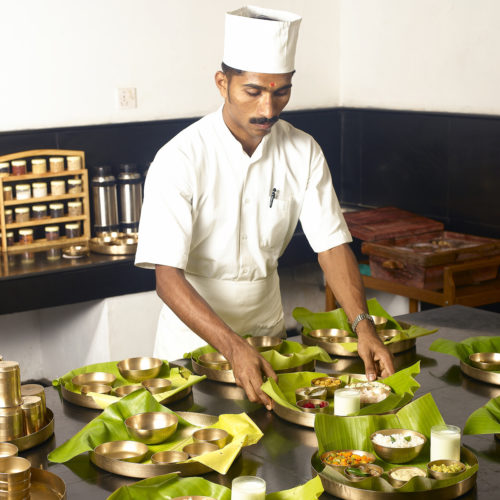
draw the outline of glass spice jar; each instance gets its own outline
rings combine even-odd
[[[81,193],[82,191],[82,180],[80,179],[68,179],[68,193]]]
[[[82,215],[82,202],[78,201],[71,201],[67,203],[68,211],[68,215],[71,216],[78,216]]]
[[[31,188],[30,184],[19,184],[15,186],[16,192],[16,199],[19,200],[23,200],[31,198]]]
[[[33,205],[32,208],[32,215],[33,219],[40,219],[44,218],[48,216],[47,206],[45,205]]]
[[[49,159],[49,164],[50,172],[55,173],[63,172],[64,170],[64,158],[60,157],[52,157],[50,158]]]
[[[51,194],[54,195],[62,195],[66,193],[66,189],[65,182],[64,180],[54,180],[50,182],[51,190]]]
[[[80,237],[81,233],[80,232],[80,224],[78,223],[68,223],[66,224],[65,225],[65,229],[66,237],[69,238],[76,238]]]
[[[7,209],[4,211],[5,217],[5,222],[6,224],[10,224],[13,223],[13,213],[12,209]]]
[[[64,216],[64,204],[62,203],[50,203],[49,206],[50,213],[50,217],[55,218],[59,218]]]
[[[3,189],[3,193],[4,201],[8,201],[13,199],[13,193],[12,186],[4,186]]]
[[[24,175],[27,173],[26,162],[25,160],[16,160],[11,162],[12,175]]]
[[[67,170],[69,171],[80,170],[82,167],[81,161],[81,157],[77,156],[68,156],[66,159],[67,166]]]
[[[19,243],[22,244],[29,244],[33,243],[33,229],[20,229],[19,232]]]
[[[7,162],[1,162],[0,165],[0,177],[2,177],[9,176],[10,172],[10,164]]]
[[[59,239],[60,232],[59,231],[59,227],[57,226],[45,226],[45,237],[47,241],[51,241]]]
[[[11,246],[14,245],[14,232],[12,231],[8,231],[10,232],[6,232],[6,240],[7,246]]]
[[[47,183],[43,182],[35,182],[32,184],[33,196],[35,198],[46,197],[47,195]]]
[[[46,159],[32,159],[31,162],[31,167],[32,173],[37,175],[46,173],[47,169],[47,166]]]
[[[15,213],[15,221],[16,223],[27,222],[30,220],[30,212],[29,207],[17,207],[14,209]]]

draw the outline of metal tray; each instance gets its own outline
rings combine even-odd
[[[89,240],[89,246],[91,251],[97,253],[111,255],[124,255],[135,254],[137,247],[137,236],[132,234],[118,233],[111,235],[94,237]]]
[[[33,500],[66,500],[66,486],[64,482],[60,477],[53,473],[48,471],[32,467],[31,470],[31,476],[30,499]]]
[[[48,423],[42,428],[38,431],[34,433],[27,435],[8,441],[9,442],[17,446],[19,451],[24,451],[32,448],[46,441],[54,432],[54,416],[51,410],[47,407],[47,417]]]
[[[198,462],[193,462],[177,464],[146,464],[127,462],[96,454],[90,450],[89,455],[90,461],[100,468],[112,473],[124,476],[136,478],[148,478],[169,473],[176,472],[183,476],[195,476],[208,473],[214,470]],[[176,414],[195,426],[204,427],[212,425],[219,420],[217,416],[203,414],[190,412],[176,412]],[[185,435],[181,434],[181,437],[188,438],[197,429],[185,429]]]
[[[102,408],[95,402],[93,398],[84,394],[79,394],[68,390],[61,384],[61,392],[63,399],[67,401],[76,405],[92,409],[102,410]],[[185,389],[161,401],[160,400],[160,404],[167,404],[172,403],[181,399],[189,395],[192,390],[191,385]]]
[[[405,493],[396,491],[386,492],[357,488],[353,482],[353,486],[343,484],[335,481],[327,477],[322,474],[323,466],[321,463],[321,471],[316,469],[314,464],[315,452],[311,459],[311,466],[313,475],[319,475],[321,479],[325,491],[337,497],[349,500],[406,500],[409,498],[417,500],[448,500],[456,498],[464,494],[475,486],[477,478],[477,473],[466,479],[452,485],[437,489],[409,493]],[[466,462],[470,465],[474,465],[478,463],[477,457],[471,451],[464,447],[461,447],[461,461]]]
[[[496,385],[500,385],[500,373],[497,373],[480,369],[469,365],[460,360],[460,367],[461,371],[470,377],[483,382]]]

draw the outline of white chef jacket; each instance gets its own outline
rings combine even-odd
[[[321,252],[352,240],[338,203],[327,164],[321,149],[311,136],[282,120],[277,121],[250,158],[223,121],[221,108],[185,129],[160,149],[148,171],[140,223],[138,245],[135,262],[139,267],[152,268],[157,264],[183,269],[188,280],[227,324],[240,335],[281,335],[285,332],[277,272],[277,262],[291,239],[299,219],[306,237],[315,252]],[[205,343],[191,331],[164,305],[156,338],[155,355],[167,359],[177,359],[185,352]],[[182,345],[176,349],[178,336],[183,334]],[[273,189],[275,194],[271,204]]]

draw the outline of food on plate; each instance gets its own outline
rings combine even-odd
[[[368,455],[355,453],[352,451],[330,451],[323,459],[323,463],[334,466],[358,466],[362,464],[368,464],[374,462],[375,458],[370,454]]]
[[[358,481],[368,477],[379,477],[384,473],[383,468],[377,465],[371,464],[361,464],[363,465],[356,466],[346,467],[344,471],[345,476],[352,481]]]
[[[313,385],[317,386],[328,387],[340,387],[342,383],[340,379],[338,379],[331,377],[324,377],[322,378],[314,379],[313,381]]]
[[[376,444],[381,446],[393,448],[409,448],[413,447],[418,446],[424,443],[424,439],[418,436],[409,433],[405,434],[399,433],[387,435],[376,433],[373,437],[372,441]]]
[[[390,472],[391,477],[399,481],[403,481],[407,482],[414,477],[418,476],[425,477],[427,475],[425,471],[416,467],[401,467]]]
[[[309,401],[306,401],[302,406],[302,408],[307,408],[312,409],[323,408],[327,406],[329,404],[325,401],[321,401],[320,403],[316,403],[316,404]]]
[[[430,467],[430,471],[431,470],[435,472],[446,473],[455,473],[460,472],[464,470],[464,466],[460,463],[453,463],[448,465],[446,464],[435,464]]]
[[[376,381],[374,382],[362,382],[350,384],[345,387],[347,388],[354,389],[360,391],[360,400],[361,404],[368,404],[377,403],[387,398],[391,392],[391,388],[385,384]]]

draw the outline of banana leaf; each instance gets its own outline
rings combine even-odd
[[[181,367],[170,367],[168,361],[164,361],[161,370],[156,378],[166,378],[172,382],[172,389],[155,395],[154,396],[157,401],[161,401],[178,393],[206,378],[205,376],[200,376],[192,374],[187,368]],[[113,386],[114,388],[131,384],[131,382],[126,380],[120,373],[117,367],[117,361],[92,364],[71,371],[59,378],[52,381],[53,386],[58,387],[62,386],[69,391],[81,394],[80,388],[72,383],[72,378],[77,375],[86,373],[97,372],[103,372],[110,373],[116,376],[116,381]],[[118,397],[93,393],[89,393],[90,396],[103,408],[119,400]],[[138,388],[142,387],[139,383]]]
[[[471,337],[459,342],[447,339],[436,339],[429,348],[432,351],[438,352],[454,356],[465,363],[472,366],[469,360],[469,356],[474,353],[481,352],[500,352],[500,337],[482,336]],[[500,371],[497,371],[493,373],[500,373]]]
[[[146,389],[141,389],[126,396],[108,407],[99,415],[74,436],[49,454],[48,459],[52,462],[63,463],[84,452],[92,450],[100,444],[111,441],[124,440],[131,440],[124,422],[129,416],[146,412],[160,412],[175,413],[159,404]],[[250,418],[245,413],[237,415],[220,415],[217,423],[212,426],[226,430],[232,438],[230,443],[220,450],[187,460],[202,463],[220,473],[225,474],[244,446],[248,446],[259,441],[263,434]],[[198,428],[178,416],[179,422],[177,430],[171,438],[165,443],[147,446],[150,451],[142,463],[150,463],[150,456],[158,451],[175,450],[180,450],[187,444],[193,442],[192,437],[186,438],[181,436],[182,430],[187,427]]]
[[[231,500],[231,490],[224,486],[219,485],[198,477],[188,478],[180,478],[175,474],[169,474],[140,481],[129,486],[124,486],[115,491],[112,495],[108,497],[108,500],[148,500],[152,498],[160,500],[170,500],[175,497],[179,496],[202,495],[214,498],[217,500]],[[320,478],[317,476],[305,484],[288,490],[272,493],[266,495],[266,500],[313,500],[318,498],[324,490]]]
[[[474,411],[467,420],[464,429],[464,434],[496,434],[500,433],[500,396],[487,401],[486,405]]]
[[[414,375],[420,373],[420,361],[413,365],[394,374],[380,381],[390,386],[393,392],[383,401],[363,407],[358,414],[378,414],[387,412],[403,406],[411,400],[416,390],[421,385],[414,379]],[[309,387],[313,379],[318,377],[327,376],[327,374],[311,372],[300,372],[296,373],[291,373],[279,374],[277,384],[273,379],[269,378],[262,386],[262,390],[279,404],[295,411],[300,412],[295,403],[295,390],[302,387]],[[342,375],[338,377],[345,383],[351,383],[360,382],[361,380],[353,379],[346,375]],[[333,409],[333,403],[330,399],[330,405]]]
[[[294,368],[308,363],[314,360],[329,363],[334,362],[327,352],[319,346],[305,346],[297,342],[284,340],[281,346],[280,351],[272,350],[262,352],[261,355],[270,363],[274,370],[281,370]],[[184,354],[184,358],[191,358],[198,362],[201,355],[207,353],[216,351],[212,346],[206,345],[191,352]],[[283,356],[287,354],[292,354],[292,357]]]
[[[315,420],[315,430],[318,441],[319,449],[313,460],[316,470],[322,471],[325,476],[340,483],[362,489],[390,492],[415,492],[441,488],[454,484],[473,475],[478,469],[477,464],[469,467],[462,473],[450,479],[442,480],[420,477],[413,478],[400,488],[394,488],[383,476],[378,478],[369,478],[353,483],[332,467],[323,467],[319,458],[324,451],[350,449],[356,449],[374,453],[374,449],[370,440],[370,435],[379,430],[391,428],[401,428],[415,430],[425,435],[428,440],[425,447],[418,457],[408,464],[425,470],[426,466],[430,459],[430,430],[432,426],[443,424],[444,421],[430,392],[405,406],[395,414],[383,415],[369,415],[346,418],[323,414],[317,414]],[[386,472],[399,464],[390,464],[378,458],[375,463],[383,467]]]

